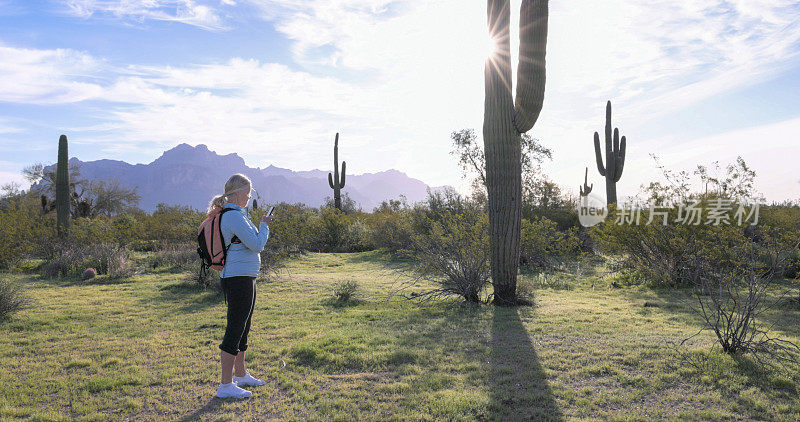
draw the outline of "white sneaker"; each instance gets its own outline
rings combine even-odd
[[[243,389],[239,387],[234,382],[230,382],[232,383],[224,384],[220,383],[215,397],[224,398],[246,398],[252,395],[250,391]]]
[[[233,382],[238,386],[261,386],[265,384],[265,381],[252,377],[247,371],[245,377],[241,377],[233,376]]]

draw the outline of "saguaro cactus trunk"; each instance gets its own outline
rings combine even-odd
[[[491,272],[494,289],[494,303],[500,305],[515,305],[517,275],[519,263],[519,249],[521,218],[521,135],[531,129],[537,120],[542,107],[545,85],[545,53],[548,17],[548,0],[522,0],[520,17],[520,48],[516,92],[516,99],[512,99],[510,48],[510,9],[508,0],[488,0],[487,9],[490,35],[496,43],[497,51],[488,58],[485,64],[485,112],[483,129],[490,226]]]
[[[597,166],[600,175],[605,177],[606,181],[606,196],[608,205],[617,202],[616,182],[620,179],[623,170],[626,150],[626,137],[623,135],[620,141],[618,128],[613,128],[613,139],[612,141],[611,108],[611,104],[608,100],[606,108],[605,135],[605,168],[603,165],[603,158],[601,153],[599,136],[598,132],[594,132],[594,142]]]
[[[335,207],[341,211],[341,189],[345,187],[345,176],[346,162],[342,162],[341,174],[339,173],[338,166],[338,142],[339,134],[336,132],[334,151],[334,172],[333,176],[329,171],[329,184],[334,192],[334,199]]]
[[[68,143],[66,135],[62,134],[59,139],[58,158],[56,173],[56,199],[57,227],[59,235],[64,236],[69,225],[70,207],[68,156]]]

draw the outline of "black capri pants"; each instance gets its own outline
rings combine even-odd
[[[249,347],[247,343],[256,296],[256,277],[242,276],[221,278],[220,282],[227,302],[227,324],[225,334],[219,348],[224,351],[233,355],[237,355],[239,351],[244,351]]]

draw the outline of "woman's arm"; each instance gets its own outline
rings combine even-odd
[[[231,215],[231,218],[226,218],[224,223],[228,228],[247,248],[257,252],[261,251],[264,247],[267,241],[269,234],[269,227],[265,222],[261,222],[258,231],[244,219],[247,218],[242,213],[238,212],[227,212],[223,217]]]

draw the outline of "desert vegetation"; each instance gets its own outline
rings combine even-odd
[[[63,389],[54,401],[41,402],[42,387],[25,382],[22,390],[5,390],[0,401],[0,416],[60,419],[149,418],[159,414],[216,418],[232,411],[295,418],[381,419],[382,412],[414,419],[500,419],[522,415],[555,419],[566,417],[612,418],[627,415],[662,418],[713,419],[773,417],[790,420],[800,415],[796,392],[798,377],[798,289],[800,206],[795,203],[761,205],[757,224],[737,224],[735,206],[723,216],[733,224],[658,224],[661,218],[675,219],[678,211],[650,207],[649,203],[692,200],[708,211],[716,201],[759,197],[753,188],[754,174],[741,159],[727,166],[678,174],[662,167],[663,177],[638,191],[643,223],[652,217],[656,224],[619,224],[612,213],[606,221],[589,229],[578,224],[577,200],[552,187],[536,164],[526,167],[522,209],[517,300],[520,308],[492,307],[493,295],[487,202],[479,166],[464,168],[477,181],[469,197],[450,190],[430,192],[427,200],[409,205],[403,198],[388,200],[370,211],[330,205],[276,204],[270,239],[262,255],[259,308],[263,351],[254,353],[253,364],[272,381],[269,396],[283,398],[246,409],[242,405],[208,402],[215,362],[189,358],[195,353],[212,355],[224,312],[215,272],[203,273],[192,240],[205,213],[186,207],[161,204],[151,214],[127,205],[110,212],[71,216],[68,227],[59,231],[57,216],[40,201],[47,184],[24,192],[7,186],[0,202],[5,249],[1,251],[0,329],[10,341],[0,353],[8,377],[42,376],[45,362],[65,362],[54,376]],[[48,349],[47,359],[18,368],[9,363],[17,351],[42,347],[48,338],[73,323],[84,328]],[[174,354],[173,368],[149,362],[144,344],[160,342],[194,352]],[[116,334],[105,342],[108,351],[84,357],[78,335],[94,339],[109,335],[112,326]],[[468,154],[475,135],[465,131],[453,133],[453,155]],[[530,137],[525,149],[535,162],[547,158]],[[185,317],[174,327],[167,316],[177,308]],[[188,382],[187,390],[171,384],[171,376]],[[263,206],[250,211],[254,222],[266,211]],[[199,398],[181,402],[186,390]],[[194,368],[191,376],[176,369],[180,367]]]

